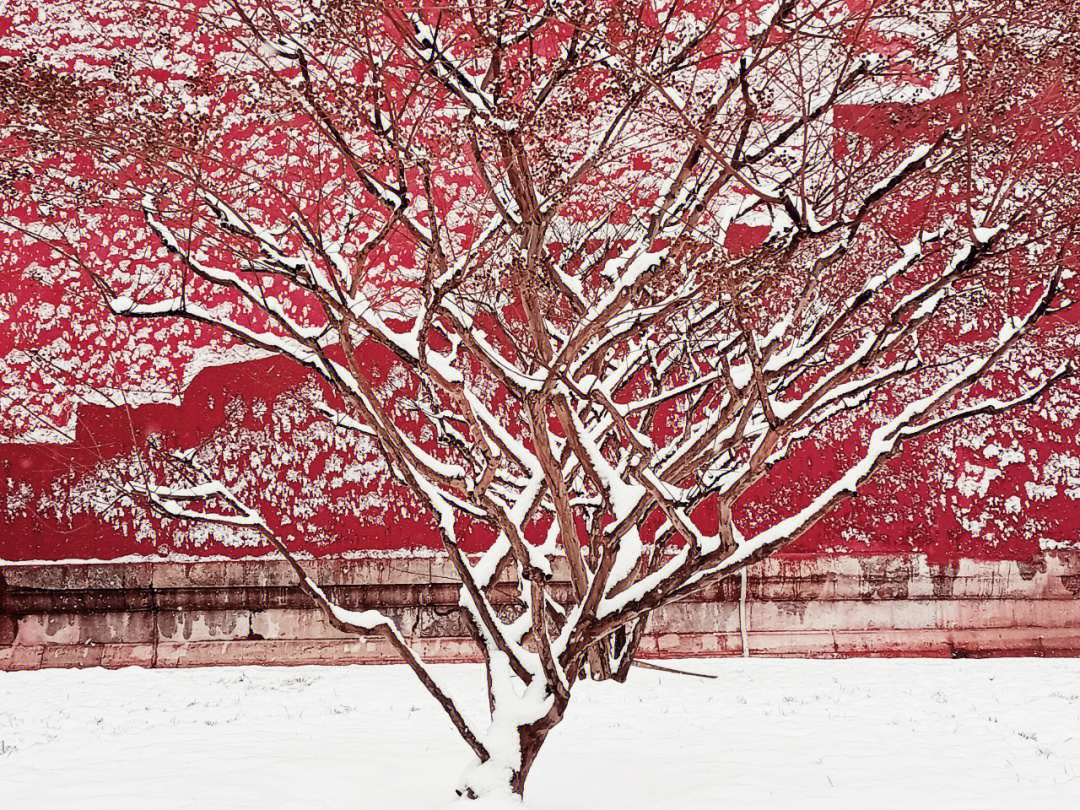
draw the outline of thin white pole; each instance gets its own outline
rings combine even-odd
[[[747,568],[743,567],[740,571],[739,621],[741,641],[742,657],[748,658],[750,654],[748,642],[748,624],[747,605],[746,601],[747,597]]]

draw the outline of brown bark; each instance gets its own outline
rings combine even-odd
[[[521,750],[521,764],[511,777],[511,791],[518,796],[523,796],[525,783],[538,754],[550,731],[563,719],[563,710],[553,708],[551,713],[537,723],[519,728],[519,734]]]

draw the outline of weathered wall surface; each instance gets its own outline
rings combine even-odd
[[[293,586],[287,565],[276,560],[6,566],[0,569],[0,670],[58,666],[163,667],[264,663],[282,664],[391,662],[397,657],[380,637],[346,637],[332,629]],[[979,656],[983,655],[1080,655],[1080,552],[1055,552],[1036,562],[961,560],[954,564],[933,565],[922,556],[771,558],[750,571],[747,586],[747,632],[750,654],[815,656],[884,655]],[[318,578],[345,607],[380,607],[395,618],[426,660],[434,661],[475,660],[479,656],[457,607],[457,587],[451,565],[442,556],[320,560],[311,564]],[[737,578],[653,614],[642,649],[643,658],[742,654]],[[565,571],[557,570],[556,580],[568,589]]]
[[[374,306],[399,335],[412,328],[418,272],[431,258],[380,195],[356,178],[306,114],[281,115],[246,88],[278,86],[268,62],[251,58],[250,32],[223,31],[192,12],[208,3],[133,5],[103,0],[10,0],[0,9],[0,56],[14,66],[27,54],[34,69],[12,68],[0,148],[14,167],[0,179],[0,466],[0,561],[43,561],[200,556],[239,558],[267,552],[256,534],[156,519],[124,493],[124,482],[145,476],[150,447],[197,453],[199,464],[313,556],[441,547],[428,508],[392,477],[371,437],[334,428],[319,407],[338,401],[302,362],[264,352],[287,334],[243,305],[239,293],[189,285],[192,259],[262,285],[263,279],[182,177],[140,153],[102,159],[85,135],[106,104],[113,139],[131,119],[139,136],[148,124],[141,98],[168,99],[190,134],[189,109],[200,109],[201,145],[193,156],[201,192],[218,182],[225,203],[281,235],[285,251],[317,262],[295,227],[301,199],[321,201],[304,215],[365,288],[350,308]],[[767,185],[789,183],[829,240],[863,192],[874,188],[873,217],[864,209],[824,287],[838,293],[900,260],[899,245],[922,234],[958,231],[897,278],[897,295],[966,242],[972,216],[988,228],[1007,209],[1058,234],[1070,233],[1080,166],[1073,63],[1047,4],[1017,3],[1023,14],[1003,28],[957,9],[957,23],[917,12],[904,24],[855,3],[838,4],[834,30],[855,38],[852,54],[901,60],[866,87],[823,94],[834,68],[788,74],[794,64],[833,65],[832,35],[783,36],[761,77],[763,90],[751,138]],[[1048,550],[1080,545],[1080,382],[1070,379],[1025,408],[957,423],[910,445],[849,500],[795,541],[797,553],[925,556],[942,565],[964,558],[1032,561]],[[545,266],[589,267],[594,249],[572,235],[610,222],[616,243],[669,192],[669,167],[688,154],[683,132],[713,83],[726,83],[769,3],[682,3],[667,36],[709,20],[713,38],[678,73],[688,111],[651,107],[627,129],[633,139],[572,182],[553,180],[591,149],[625,78],[613,80],[606,60],[590,60],[551,117],[520,111],[535,75],[506,97],[508,122],[522,112],[521,131],[552,204],[544,230]],[[414,177],[397,179],[416,221],[445,222],[439,255],[466,256],[502,214],[482,198],[501,162],[477,163],[475,118],[452,93],[424,81],[402,99],[401,114],[434,162],[438,194],[429,198]],[[892,407],[874,397],[876,413],[833,421],[740,499],[733,517],[746,537],[810,500],[859,458],[865,434]],[[1009,271],[978,296],[965,292],[933,329],[920,329],[920,352],[939,341],[975,349],[1000,332],[998,318],[1032,293],[1026,286],[1057,260],[1073,301],[1077,253],[1020,230],[1008,249]],[[789,216],[766,215],[756,200],[718,185],[707,218],[716,267],[771,266],[771,244],[787,239]],[[356,362],[391,419],[428,453],[454,458],[416,404],[418,379],[384,341],[358,343]],[[379,173],[392,170],[369,120],[391,96],[340,89],[384,81],[351,56],[351,40],[328,63],[343,80],[328,108],[357,103],[346,128]],[[179,318],[116,317],[95,278],[127,291],[125,299],[160,303],[176,290],[275,339],[254,348],[226,330]],[[1022,351],[1001,358],[1001,382],[1030,383],[1074,354],[1080,309],[1063,305]],[[877,182],[937,138],[962,109],[965,133],[991,132],[974,163],[969,139],[958,178],[942,163],[928,180],[911,177],[879,199]],[[477,37],[452,3],[428,7],[479,79],[484,75]],[[186,218],[187,264],[162,239],[165,220],[151,218],[145,199],[151,188]],[[529,31],[528,60],[560,59],[573,29],[554,18]],[[962,18],[978,48],[960,50],[987,91],[968,99],[951,70],[954,29]],[[272,292],[294,322],[329,335],[306,284]],[[500,386],[489,380],[474,391],[513,434],[526,428]],[[679,435],[683,403],[672,397],[650,419],[653,441]],[[395,31],[372,32],[394,71],[411,76]],[[276,181],[249,193],[216,175],[222,168]],[[523,335],[524,312],[511,294],[497,316]],[[776,273],[759,315],[793,295]],[[503,280],[503,269],[476,255],[468,273]],[[616,49],[630,17],[619,11],[606,34]],[[787,120],[806,103],[816,109],[813,128]],[[59,85],[92,93],[79,103],[49,94]],[[657,34],[658,19],[633,23],[647,40]],[[734,105],[721,117],[733,127],[742,114]],[[784,261],[802,273],[802,248]],[[616,394],[624,406],[638,396],[627,387]],[[56,227],[71,241],[42,241]],[[32,172],[41,151],[51,169]],[[640,527],[646,540],[662,516]],[[310,47],[336,48],[330,35]],[[791,125],[779,141],[765,132]],[[474,551],[492,538],[468,537]],[[131,49],[152,55],[129,64]],[[64,131],[58,142],[33,135]],[[157,124],[172,132],[169,114]]]
[[[271,523],[287,526],[295,548],[321,558],[364,551],[433,551],[442,545],[429,511],[388,475],[372,442],[363,436],[344,439],[311,405],[309,381],[301,371],[277,357],[203,369],[174,403],[112,408],[84,405],[73,419],[72,442],[0,443],[0,561],[100,560],[178,555],[241,558],[269,551],[259,537],[216,527],[160,519],[119,494],[116,484],[137,462],[134,448],[149,436],[171,434],[182,447],[213,445],[235,464],[241,479],[236,490],[256,504]],[[965,423],[912,446],[860,489],[859,497],[840,506],[788,549],[800,554],[905,556],[919,553],[938,563],[956,563],[960,558],[1033,561],[1054,548],[1080,548],[1080,431],[1071,411],[1057,407],[1054,420],[1032,408],[996,422]],[[746,530],[786,500],[759,486],[748,499]],[[816,454],[811,468],[793,467],[792,477],[808,484],[836,474],[834,459]],[[471,552],[485,547],[490,537],[468,538]],[[1080,399],[1068,391],[1073,411]],[[642,528],[647,537],[655,520]]]

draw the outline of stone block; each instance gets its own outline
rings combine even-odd
[[[6,647],[0,648],[0,671],[32,670],[41,669],[44,647],[40,645],[31,646],[13,645]]]
[[[340,639],[352,637],[337,630],[328,623],[321,610],[317,608],[298,609],[272,609],[256,611],[250,614],[250,637],[254,639],[260,638],[268,640],[296,639],[301,640],[324,639]]]
[[[48,645],[44,647],[41,664],[42,667],[58,667],[79,668],[100,666],[103,647],[99,645],[90,645]]]
[[[155,650],[153,644],[106,644],[101,646],[102,653],[99,666],[112,669],[130,666],[150,667],[154,665]]]
[[[157,633],[159,640],[166,640],[174,642],[196,642],[223,639],[247,639],[251,633],[251,612],[242,610],[180,610],[160,612],[157,617]]]
[[[14,616],[2,613],[0,613],[0,647],[7,646],[13,644],[17,633],[17,622]]]
[[[113,642],[150,642],[153,637],[153,615],[147,612],[135,611],[130,612],[73,613],[63,614],[27,614],[19,617],[14,644],[27,646],[59,644],[63,645],[98,644]]]

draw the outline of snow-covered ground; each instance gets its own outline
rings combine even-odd
[[[737,660],[685,661],[680,666],[721,676],[708,680],[635,669],[627,685],[585,683],[575,691],[567,717],[542,750],[527,787],[526,805],[537,810],[676,810],[844,808],[854,810],[1080,808],[1080,660]],[[171,671],[54,670],[0,674],[0,809],[9,810],[93,809],[308,810],[421,810],[445,806],[468,757],[446,718],[403,666],[372,667],[236,668]],[[485,710],[479,666],[448,665],[433,668],[473,716]]]

